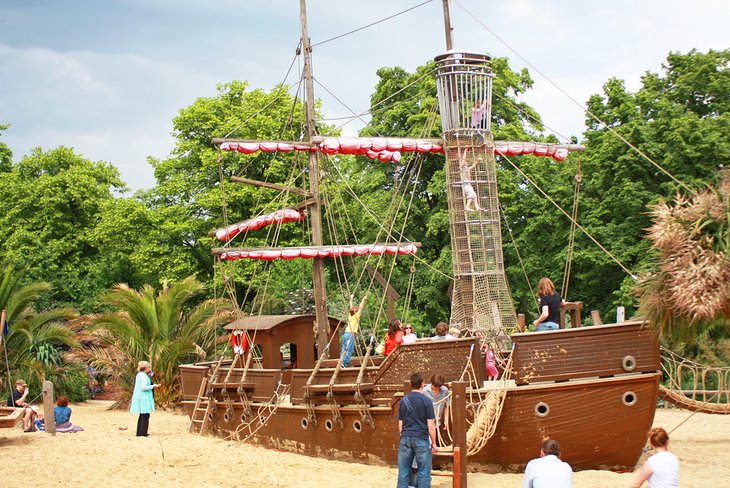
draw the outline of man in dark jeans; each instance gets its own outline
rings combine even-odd
[[[411,375],[410,382],[412,389],[399,403],[398,417],[399,421],[400,443],[398,454],[398,464],[399,470],[397,488],[407,488],[412,464],[415,456],[417,467],[419,488],[431,488],[431,471],[432,453],[437,451],[434,408],[432,401],[422,394],[423,386],[423,378],[418,372]]]

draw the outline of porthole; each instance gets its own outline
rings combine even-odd
[[[213,421],[214,417],[214,416],[212,412],[211,411],[208,415],[208,419],[209,421]]]
[[[362,424],[360,420],[354,420],[353,423],[353,430],[357,433],[361,433],[362,431]]]
[[[543,402],[538,402],[540,403],[536,404],[535,409],[534,408],[535,414],[539,417],[546,417],[549,413],[550,409],[549,405]]]
[[[623,404],[630,407],[631,406],[635,405],[637,401],[637,397],[635,393],[631,391],[628,391],[623,394],[622,399]]]
[[[305,417],[303,418],[302,418],[300,423],[303,430],[307,430],[308,428],[309,422],[307,418]]]
[[[242,413],[240,417],[241,423],[247,423],[248,421],[247,417],[245,413]]]
[[[223,417],[223,421],[227,423],[229,421],[229,417],[228,413],[225,413]]]
[[[331,432],[333,428],[333,423],[331,419],[327,419],[325,422],[325,429],[329,432]]]
[[[622,360],[622,367],[625,371],[629,372],[633,371],[636,367],[636,361],[634,357],[630,355],[626,355]]]
[[[266,417],[262,415],[259,418],[260,424],[263,425],[266,423]]]

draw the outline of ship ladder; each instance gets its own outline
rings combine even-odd
[[[202,434],[207,426],[213,403],[210,397],[206,396],[206,390],[208,381],[208,377],[204,377],[201,383],[198,395],[191,417],[191,421],[189,429],[190,434],[195,432]]]
[[[191,416],[191,422],[189,432],[195,432],[203,434],[213,414],[213,410],[216,404],[214,396],[213,385],[218,374],[223,359],[222,356],[216,365],[212,374],[203,378],[198,394],[193,412]],[[195,429],[198,424],[200,425],[199,429]]]
[[[452,448],[440,448],[433,456],[434,461],[448,463],[452,463],[452,471],[440,470],[432,470],[432,476],[451,477],[452,479],[452,488],[460,488],[465,485],[462,481],[462,472],[461,463],[462,457],[460,453],[462,447],[455,446]]]

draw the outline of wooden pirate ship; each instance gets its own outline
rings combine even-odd
[[[442,140],[401,138],[322,138],[316,132],[309,40],[306,25],[306,9],[302,0],[302,48],[307,96],[306,109],[308,140],[295,142],[216,139],[219,149],[243,153],[303,151],[308,154],[308,189],[293,189],[267,184],[270,188],[297,192],[305,200],[296,208],[265,215],[220,229],[217,234],[226,244],[212,251],[221,261],[311,259],[313,272],[314,315],[243,316],[228,326],[234,342],[232,358],[180,366],[184,401],[191,418],[191,432],[211,431],[220,436],[304,454],[372,463],[396,464],[398,442],[397,409],[411,372],[440,373],[452,386],[452,413],[441,430],[442,456],[453,457],[456,471],[465,473],[465,462],[518,469],[531,459],[545,436],[558,439],[563,447],[563,457],[576,469],[618,468],[632,469],[640,456],[654,415],[660,376],[659,344],[640,320],[580,328],[580,303],[569,306],[572,328],[532,333],[519,332],[518,319],[509,292],[503,262],[495,157],[502,155],[532,154],[562,160],[582,146],[493,140],[490,126],[492,77],[489,55],[451,50],[435,58],[440,118],[444,136]],[[342,321],[328,315],[324,272],[325,260],[411,257],[418,254],[419,244],[390,234],[383,243],[331,244],[323,243],[320,163],[322,158],[336,153],[361,155],[397,164],[407,154],[444,153],[453,264],[453,291],[450,324],[462,330],[462,338],[450,341],[422,341],[397,347],[387,358],[374,354],[372,342],[365,339],[362,352],[345,367],[339,354]],[[268,224],[282,225],[308,217],[311,227],[310,247],[232,247],[230,240],[237,233],[251,233]],[[500,381],[486,381],[482,344],[500,351],[506,362]],[[282,345],[288,345],[288,355],[282,359]],[[468,202],[473,191],[476,201]]]

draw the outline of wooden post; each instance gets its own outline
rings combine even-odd
[[[55,437],[56,432],[55,425],[54,400],[54,386],[52,382],[48,381],[44,381],[43,388],[43,404],[45,427],[45,431]]]
[[[451,50],[453,47],[452,34],[452,30],[450,16],[449,5],[448,0],[443,0],[444,21],[446,41],[446,46],[447,50]]]
[[[452,382],[452,401],[451,403],[453,423],[453,464],[454,473],[453,484],[454,488],[467,488],[467,456],[466,393],[466,382]]]
[[[603,323],[600,315],[600,311],[598,310],[594,310],[590,312],[592,313],[591,314],[593,325],[602,325]]]
[[[7,314],[5,309],[4,308],[0,314],[0,346],[1,348],[3,343],[4,337],[4,333],[5,327],[4,327],[6,320]]]
[[[525,314],[518,314],[517,317],[517,324],[519,332],[525,332],[526,330],[526,321]]]
[[[317,350],[319,355],[326,352],[329,341],[330,328],[326,306],[326,292],[324,274],[324,258],[314,258],[312,262],[313,266],[313,285],[317,331]],[[301,39],[304,61],[304,76],[306,96],[305,111],[307,136],[310,141],[317,133],[315,118],[314,96],[311,60],[311,49],[310,40],[308,35],[306,5],[305,0],[300,0]],[[317,152],[311,150],[308,157],[309,179],[309,191],[313,196],[314,203],[310,207],[310,220],[312,232],[312,242],[315,247],[323,245],[322,214],[319,186],[320,176]]]
[[[617,308],[616,323],[621,323],[625,321],[625,307],[623,306],[618,306]]]

